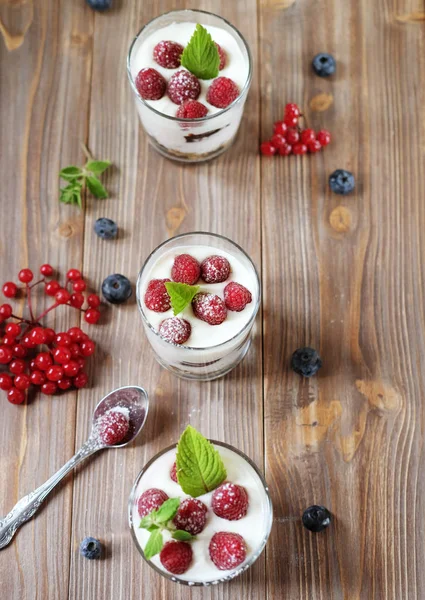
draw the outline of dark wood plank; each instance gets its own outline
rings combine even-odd
[[[86,140],[87,130],[91,52],[92,16],[82,3],[48,2],[31,4],[2,4],[0,14],[4,42],[0,42],[2,77],[0,107],[2,160],[1,165],[2,197],[2,216],[0,224],[1,281],[16,279],[19,269],[28,266],[36,270],[45,261],[65,269],[71,261],[77,268],[82,262],[83,214],[74,208],[60,206],[58,200],[58,173],[61,167],[81,160],[80,141]],[[26,406],[11,406],[2,393],[2,417],[0,421],[0,437],[2,444],[0,463],[1,478],[0,515],[6,514],[20,498],[41,484],[73,454],[75,433],[76,394],[68,394],[66,398],[40,396]],[[53,496],[38,516],[20,530],[12,544],[0,554],[0,584],[3,597],[19,600],[36,598],[51,599],[66,598],[68,593],[72,488],[71,479]],[[67,308],[48,321],[59,330],[71,322]]]
[[[424,541],[417,526],[423,511],[424,478],[421,474],[424,418],[423,403],[425,384],[419,358],[424,352],[423,287],[424,224],[423,121],[418,121],[424,101],[424,22],[407,16],[417,7],[405,2],[297,2],[282,11],[282,2],[260,1],[261,18],[262,112],[263,138],[280,115],[286,100],[302,104],[311,127],[328,127],[334,134],[334,143],[322,154],[311,157],[262,161],[263,248],[265,317],[264,322],[266,475],[272,486],[277,518],[267,553],[267,598],[351,598],[416,598],[425,596],[423,568]],[[305,382],[289,370],[288,363],[294,348],[309,344],[320,349],[325,364],[318,377]],[[326,534],[314,535],[302,529],[300,517],[305,507],[320,502],[331,508],[336,520]],[[357,177],[357,191],[345,199],[330,193],[326,179],[335,168],[351,169]],[[312,74],[309,62],[318,51],[331,51],[338,60],[338,73],[327,81]]]
[[[179,381],[157,365],[148,346],[135,302],[109,309],[110,323],[98,330],[105,359],[96,365],[96,390],[87,390],[78,406],[77,444],[87,435],[87,424],[97,399],[114,387],[134,383],[144,385],[150,394],[151,409],[146,428],[137,444],[122,451],[112,451],[98,457],[79,474],[75,487],[70,584],[70,599],[126,599],[143,595],[151,599],[201,598],[228,599],[241,596],[255,600],[264,598],[265,583],[263,559],[245,576],[230,585],[208,590],[192,590],[169,584],[152,571],[137,553],[127,529],[126,504],[133,480],[145,462],[163,447],[176,441],[189,421],[209,436],[233,443],[245,451],[259,464],[263,464],[261,356],[261,326],[257,325],[255,343],[243,364],[223,380],[200,384]],[[150,5],[134,3],[112,14],[96,16],[89,144],[94,152],[112,159],[119,169],[111,174],[106,184],[114,192],[110,200],[90,203],[87,210],[85,233],[85,268],[96,269],[96,285],[109,273],[122,272],[134,282],[144,260],[152,249],[167,237],[181,232],[202,229],[222,233],[241,243],[260,267],[259,192],[258,158],[255,149],[258,137],[258,101],[256,88],[251,91],[244,123],[244,129],[234,148],[221,158],[207,165],[186,167],[164,160],[150,148],[139,126],[131,92],[125,77],[125,58],[131,39],[144,22],[168,9],[185,6],[183,2],[155,2]],[[220,13],[242,29],[256,55],[256,3],[238,1],[231,4],[203,2],[200,7]],[[109,550],[108,559],[95,566],[78,558],[77,544],[88,533],[102,538]],[[124,233],[115,243],[106,244],[94,237],[91,231],[95,219],[101,216],[114,218]]]

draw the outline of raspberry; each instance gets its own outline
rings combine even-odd
[[[169,342],[176,344],[183,344],[187,341],[190,336],[191,332],[191,327],[190,323],[186,320],[178,317],[174,317],[163,320],[159,327],[159,333],[162,338]]]
[[[219,70],[225,69],[223,68],[226,66],[227,60],[227,56],[225,52],[221,47],[220,45],[215,42],[219,55],[220,59],[219,68]]]
[[[201,278],[207,283],[211,284],[224,282],[229,277],[231,268],[229,262],[224,256],[214,255],[206,258],[201,264]]]
[[[138,501],[138,510],[139,516],[143,518],[145,516],[153,511],[158,509],[165,501],[169,499],[168,495],[163,491],[159,489],[155,488],[151,488],[142,493]]]
[[[172,102],[179,105],[189,99],[196,100],[199,96],[201,92],[201,88],[198,78],[187,70],[180,70],[172,75],[168,84],[167,92]]]
[[[174,518],[173,522],[177,529],[186,531],[194,535],[198,534],[204,529],[206,522],[208,508],[200,499],[188,498],[182,501]]]
[[[322,146],[324,146],[328,145],[331,141],[331,134],[326,130],[320,130],[317,134],[316,139],[319,141]]]
[[[201,292],[196,294],[192,302],[192,306],[195,316],[211,325],[219,325],[227,318],[227,310],[223,300],[216,295],[204,292]]]
[[[237,567],[244,562],[246,555],[246,544],[244,539],[240,534],[229,532],[219,532],[214,534],[209,545],[209,554],[212,561],[219,570],[229,570]]]
[[[163,97],[166,89],[166,81],[162,75],[159,72],[152,68],[143,68],[136,77],[135,82],[136,88],[141,97],[146,100],[157,100]]]
[[[248,289],[242,285],[238,283],[234,282],[230,282],[224,289],[224,301],[227,309],[233,311],[239,312],[243,310],[246,306],[246,305],[252,301],[252,296]]]
[[[217,516],[230,521],[238,520],[242,518],[247,514],[248,506],[248,495],[245,489],[241,486],[228,482],[226,482],[216,489],[213,494],[211,505],[214,512]]]
[[[123,440],[129,431],[129,416],[116,409],[109,410],[99,418],[96,424],[97,433],[102,442],[108,445],[113,445],[117,444]]]
[[[195,100],[188,100],[179,106],[176,115],[178,118],[187,119],[195,119],[202,118],[206,116],[208,112],[208,108],[203,104]]]
[[[177,469],[176,462],[174,462],[170,471],[170,478],[176,483],[178,483],[177,474]],[[0,380],[0,389],[6,389],[1,387],[1,379]],[[11,380],[10,385],[12,385],[12,381]]]
[[[165,282],[169,282],[169,279],[155,279],[150,281],[145,292],[144,301],[147,308],[156,312],[165,312],[170,309],[171,305],[170,298],[165,286]]]
[[[239,90],[236,84],[231,79],[222,76],[214,80],[210,86],[207,93],[207,101],[215,107],[223,109],[230,105],[239,95]]]
[[[198,280],[200,276],[200,266],[197,260],[188,254],[182,254],[175,257],[171,272],[171,276],[173,281],[190,285],[194,285]]]
[[[164,68],[169,69],[174,69],[180,66],[181,53],[182,54],[184,50],[183,46],[175,42],[171,41],[161,41],[154,47],[153,54],[153,58],[158,64]]]
[[[263,142],[260,146],[260,151],[263,155],[268,156],[272,156],[276,154],[277,150],[277,148],[273,146],[274,145],[270,142]]]
[[[191,546],[187,542],[175,541],[169,541],[164,546],[160,553],[160,559],[161,563],[166,570],[176,575],[183,574],[189,567],[192,561],[193,554]]]

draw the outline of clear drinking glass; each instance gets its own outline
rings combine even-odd
[[[194,232],[177,236],[163,243],[154,250],[143,265],[138,277],[136,292],[138,305],[141,313],[145,332],[155,354],[156,358],[161,365],[179,377],[196,380],[210,380],[218,378],[231,371],[244,357],[248,351],[251,343],[251,332],[260,303],[261,291],[260,281],[255,267],[252,261],[242,248],[224,236],[203,232]],[[184,253],[191,253],[189,249],[204,246],[211,247],[211,255],[222,252],[234,257],[242,264],[249,276],[249,282],[248,287],[252,295],[252,304],[247,305],[252,312],[249,319],[235,335],[223,342],[216,345],[201,347],[193,347],[189,345],[177,345],[163,339],[150,321],[143,299],[147,285],[152,276],[152,268],[163,256],[175,250],[175,254]],[[214,327],[222,327],[223,325],[209,326],[212,335]]]
[[[248,527],[249,535],[254,535],[257,542],[255,546],[249,544],[249,554],[244,563],[225,575],[213,567],[214,575],[201,580],[198,576],[195,581],[186,576],[176,576],[164,570],[161,566],[157,556],[152,560],[146,560],[141,541],[140,518],[137,508],[137,502],[140,495],[139,484],[151,467],[155,464],[155,472],[160,477],[164,472],[170,480],[167,484],[169,488],[167,493],[171,497],[181,496],[181,488],[169,478],[170,468],[175,459],[176,445],[167,447],[151,459],[143,468],[137,476],[130,494],[128,505],[128,519],[132,537],[137,549],[143,558],[157,573],[174,582],[190,586],[209,586],[229,581],[247,570],[258,558],[262,552],[268,540],[273,521],[273,507],[267,484],[262,474],[251,459],[235,447],[222,442],[211,440],[212,445],[216,446],[226,465],[226,456],[234,454],[238,462],[236,468],[239,472],[243,469],[250,469],[255,479],[257,490],[257,499],[253,500],[251,490],[248,495],[256,506],[257,513],[253,517],[255,529],[250,522]],[[197,536],[198,541],[204,538],[208,543],[209,538],[215,531],[213,527],[208,528],[208,519],[206,529]],[[155,477],[155,485],[161,489],[164,487],[163,482]],[[243,520],[231,522],[235,532]],[[201,495],[200,499],[209,505],[211,500]],[[226,530],[232,530],[231,526],[222,526]],[[212,496],[211,492],[206,496]]]
[[[135,98],[137,108],[142,125],[151,143],[157,151],[168,158],[183,162],[194,163],[212,159],[224,152],[234,141],[239,127],[252,77],[252,59],[248,45],[239,31],[223,18],[208,12],[197,10],[179,10],[166,13],[154,19],[142,28],[130,46],[127,61],[127,70],[129,79]],[[205,26],[216,26],[230,33],[241,51],[247,66],[248,75],[237,99],[226,108],[198,119],[181,119],[161,112],[155,108],[155,102],[150,103],[141,98],[135,86],[135,78],[140,67],[135,66],[135,57],[142,43],[154,32],[170,24],[187,22],[195,24],[200,23]],[[209,82],[200,81],[202,90],[209,86]],[[170,70],[170,75],[175,71]]]

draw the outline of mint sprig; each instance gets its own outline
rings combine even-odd
[[[108,197],[108,192],[97,177],[104,172],[112,163],[109,161],[100,161],[94,160],[87,148],[83,145],[83,149],[88,159],[86,163],[83,167],[72,165],[61,169],[59,174],[61,178],[68,182],[67,186],[60,189],[60,196],[59,201],[66,204],[76,205],[82,207],[82,193],[86,186],[95,197],[103,199]]]
[[[139,527],[147,530],[151,534],[144,549],[144,554],[147,560],[150,560],[152,557],[161,552],[164,544],[162,532],[166,530],[170,532],[173,539],[180,541],[190,541],[196,538],[188,532],[176,529],[172,522],[178,510],[180,503],[180,498],[170,498],[163,503],[159,509],[151,511],[148,515],[145,515],[142,519]]]
[[[227,473],[223,462],[219,453],[210,442],[195,429],[189,425],[183,433],[178,443],[176,461],[178,482],[185,493],[195,497],[202,495],[215,489],[226,479]]]
[[[219,73],[220,58],[218,50],[210,34],[202,25],[198,23],[194,32],[189,42],[182,53],[181,60],[181,65],[187,69],[200,79],[206,80],[215,78]]]
[[[200,286],[193,286],[186,284],[182,283],[170,282],[166,282],[165,286],[170,297],[171,306],[173,310],[175,316],[182,312],[191,302],[194,297],[200,290]]]

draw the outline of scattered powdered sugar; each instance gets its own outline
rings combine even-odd
[[[113,445],[122,441],[129,431],[130,419],[129,408],[122,406],[116,406],[106,412],[97,419],[94,428],[95,435],[104,443],[108,445]]]

